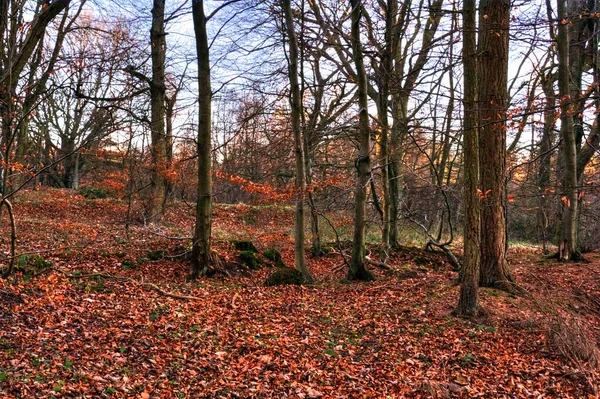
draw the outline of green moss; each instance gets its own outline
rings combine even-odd
[[[286,267],[285,263],[283,262],[281,254],[278,250],[274,248],[270,248],[263,252],[263,256],[267,259],[271,261],[275,264],[275,266],[283,268]]]
[[[124,259],[121,264],[123,269],[125,270],[129,270],[134,269],[137,267],[136,261],[135,263],[133,260],[128,259]]]
[[[107,198],[108,194],[106,190],[99,188],[91,186],[82,186],[78,191],[79,194],[88,199],[102,199]]]
[[[252,251],[241,251],[239,255],[239,261],[250,269],[254,270],[258,270],[260,267],[258,259],[256,257],[255,253]]]
[[[304,282],[304,278],[301,272],[294,268],[285,267],[277,269],[274,273],[269,276],[265,282],[265,286],[290,285],[302,285]]]
[[[162,250],[158,250],[154,251],[148,251],[146,255],[147,258],[152,261],[156,261],[160,260],[164,258],[164,251]]]
[[[251,241],[237,240],[232,240],[235,249],[241,251],[249,251],[255,253],[259,251],[257,249]]]

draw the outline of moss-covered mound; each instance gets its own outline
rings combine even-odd
[[[301,272],[294,268],[285,267],[277,269],[274,273],[269,276],[265,282],[265,286],[290,285],[302,285],[304,282],[304,278]]]
[[[257,249],[251,241],[237,240],[233,240],[232,243],[233,244],[235,249],[239,251],[249,251],[255,253],[259,251]]]
[[[154,261],[162,260],[163,259],[165,254],[163,250],[157,250],[155,251],[148,251],[146,256],[149,260]]]
[[[250,250],[246,251],[241,251],[239,255],[239,260],[241,264],[246,266],[247,267],[252,270],[256,270],[260,269],[260,266],[258,258],[256,256],[254,251],[248,251]]]
[[[263,256],[267,259],[274,263],[275,266],[282,268],[286,267],[285,263],[283,262],[281,254],[277,249],[273,248],[271,248],[263,252]]]

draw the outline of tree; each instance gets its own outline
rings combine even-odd
[[[509,270],[506,254],[506,211],[505,207],[506,185],[505,177],[506,163],[506,130],[508,58],[510,7],[510,0],[480,0],[478,55],[479,75],[478,95],[479,113],[479,150],[482,205],[481,212],[481,261],[480,286],[495,287],[512,290],[514,280]]]
[[[0,110],[1,128],[0,144],[2,148],[1,158],[2,164],[2,192],[6,194],[8,178],[12,170],[12,155],[16,139],[22,130],[23,122],[27,120],[30,111],[19,108],[17,89],[23,81],[22,71],[29,64],[32,57],[43,41],[48,26],[54,19],[70,5],[70,0],[56,0],[49,3],[38,3],[33,9],[33,20],[28,24],[24,23],[24,16],[29,5],[27,1],[17,2],[6,1],[0,1]],[[37,97],[42,93],[37,90],[38,81],[32,81],[28,87],[28,94],[24,94],[24,98],[33,95]],[[23,102],[27,104],[37,102],[26,98]],[[60,39],[59,44],[56,48],[60,48]]]
[[[563,181],[563,212],[561,241],[559,247],[559,258],[566,261],[580,257],[577,247],[577,211],[578,207],[577,176],[577,152],[573,119],[574,108],[571,100],[570,81],[569,40],[569,26],[565,23],[559,23],[556,39],[557,43],[559,92],[561,116],[560,115],[561,125],[560,131],[562,139]],[[567,4],[563,1],[558,1],[557,12],[559,21],[568,21]]]
[[[304,142],[301,126],[302,103],[298,78],[298,44],[295,32],[290,0],[282,0],[281,4],[284,14],[286,29],[288,40],[289,56],[288,54],[289,64],[288,72],[290,85],[291,122],[294,140],[296,204],[295,221],[295,243],[294,250],[296,267],[303,275],[306,282],[311,282],[314,280],[309,271],[306,265],[304,245],[305,237],[304,208],[306,188],[306,181]]]
[[[86,158],[79,153],[78,148],[97,149],[102,138],[119,129],[120,125],[113,118],[125,100],[108,102],[108,98],[125,97],[134,89],[131,85],[122,85],[123,80],[131,77],[122,71],[130,60],[129,55],[130,46],[135,42],[127,28],[119,20],[109,23],[90,20],[79,21],[78,28],[67,34],[55,64],[55,69],[48,79],[43,81],[48,93],[44,100],[44,107],[38,107],[32,120],[33,131],[37,131],[37,136],[29,139],[32,144],[37,142],[38,150],[41,154],[39,161],[46,165],[59,159],[63,160],[54,167],[48,170],[49,183],[58,187],[77,189],[80,181],[79,175]],[[28,156],[34,155],[30,152],[35,149],[32,145]],[[103,35],[99,32],[108,32],[109,27],[111,32]]]
[[[165,175],[167,164],[167,147],[165,127],[166,96],[165,73],[166,42],[165,25],[165,0],[154,0],[152,11],[152,22],[150,32],[152,68],[152,77],[149,82],[151,102],[151,153],[152,165],[150,191],[146,206],[146,217],[151,221],[158,220],[164,212],[163,206],[166,194],[166,180]]]
[[[464,134],[463,154],[464,170],[464,260],[461,272],[461,287],[459,301],[456,311],[457,315],[474,316],[478,315],[478,293],[480,258],[480,207],[477,192],[479,181],[478,127],[476,102],[477,84],[476,31],[476,0],[465,0],[463,6],[463,34],[464,96],[463,100],[464,108],[464,120],[463,124]]]
[[[211,251],[211,218],[212,196],[211,151],[211,100],[212,96],[211,87],[208,37],[206,28],[207,18],[204,12],[203,0],[192,0],[192,9],[198,64],[198,126],[197,149],[197,187],[196,217],[192,253],[192,264],[190,277],[194,278],[207,273],[212,260]]]
[[[360,280],[369,281],[374,279],[373,274],[367,269],[365,259],[365,216],[367,196],[367,186],[371,177],[370,154],[370,133],[368,107],[367,80],[363,58],[363,51],[360,36],[360,23],[362,11],[361,0],[351,0],[351,31],[352,53],[357,75],[359,115],[357,138],[359,145],[357,158],[355,162],[356,172],[355,207],[354,224],[353,247],[351,261],[347,276],[348,280]]]

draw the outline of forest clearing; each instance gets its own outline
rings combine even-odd
[[[534,296],[531,300],[494,289],[481,289],[481,303],[488,314],[472,321],[452,316],[458,294],[457,275],[441,254],[407,248],[392,253],[389,271],[374,269],[378,280],[368,283],[343,283],[342,257],[336,253],[307,261],[318,282],[308,286],[264,287],[264,280],[276,268],[265,264],[238,277],[220,276],[185,282],[189,261],[166,258],[181,252],[181,243],[164,236],[183,236],[194,222],[189,209],[183,202],[170,207],[160,234],[148,227],[131,225],[128,238],[125,230],[126,204],[115,200],[89,200],[64,189],[26,192],[14,206],[18,216],[19,246],[39,251],[21,262],[14,279],[0,281],[0,392],[5,397],[284,398],[431,397],[540,397],[573,398],[592,397],[586,382],[596,377],[593,370],[569,357],[581,355],[582,345],[573,318],[584,321],[587,338],[600,339],[600,256],[595,253],[585,254],[590,263],[562,263],[544,259],[539,249],[516,246],[508,251],[518,282]],[[251,238],[260,252],[273,248],[280,250],[285,264],[293,263],[292,243],[293,209],[284,207],[253,207],[241,204],[216,207],[214,223],[215,245],[222,257],[233,263],[240,259],[230,240]],[[563,324],[567,326],[566,337],[551,335]],[[4,224],[1,236],[8,235]]]

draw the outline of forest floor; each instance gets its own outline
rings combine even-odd
[[[375,270],[377,281],[369,283],[342,283],[345,271],[339,253],[307,261],[318,282],[310,286],[265,287],[262,282],[274,270],[268,267],[239,276],[205,278],[187,284],[188,261],[159,256],[179,254],[186,249],[187,240],[174,238],[189,235],[193,220],[190,207],[182,203],[171,207],[159,230],[134,224],[125,229],[127,204],[114,200],[87,200],[70,191],[48,190],[21,194],[13,204],[17,221],[19,254],[17,275],[0,282],[0,397],[89,397],[186,398],[434,398],[459,397],[510,398],[592,398],[590,384],[597,383],[597,350],[600,339],[600,255],[586,254],[589,263],[560,264],[542,257],[541,252],[528,248],[510,248],[510,260],[518,283],[532,294],[529,298],[517,297],[492,289],[481,289],[481,302],[488,314],[475,321],[451,316],[458,297],[457,274],[438,256],[407,248],[391,254],[391,271]],[[292,210],[284,207],[215,206],[214,215],[215,246],[225,264],[233,262],[237,255],[229,239],[251,239],[260,251],[273,247],[280,250],[287,265],[293,262]],[[8,231],[5,212],[0,226],[1,250],[8,254]]]

